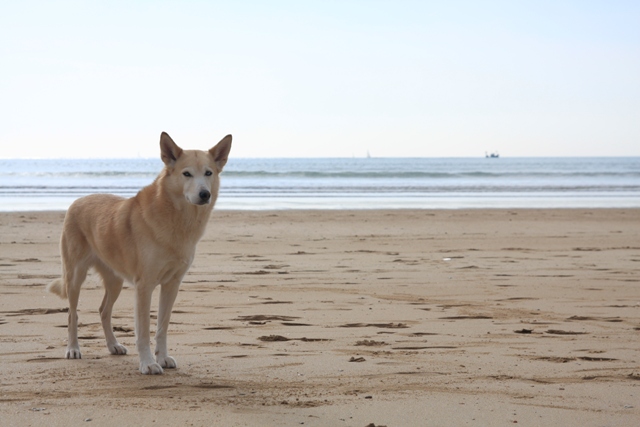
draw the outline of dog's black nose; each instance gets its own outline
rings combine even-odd
[[[200,197],[203,202],[207,202],[210,198],[211,197],[211,193],[209,191],[205,190],[201,190],[199,194]]]

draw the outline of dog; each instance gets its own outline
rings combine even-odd
[[[91,266],[102,276],[105,292],[99,311],[108,349],[112,355],[124,355],[128,350],[116,340],[111,323],[112,308],[121,291],[124,279],[132,283],[135,291],[135,325],[136,347],[139,354],[139,369],[142,374],[163,374],[163,368],[176,368],[176,360],[167,354],[167,332],[171,313],[182,279],[192,263],[197,244],[204,232],[219,191],[219,174],[227,163],[233,137],[229,134],[208,151],[182,150],[167,133],[163,132],[160,138],[161,158],[165,166],[153,183],[145,187],[133,197],[128,199],[108,194],[95,194],[79,198],[69,208],[65,217],[61,239],[62,277],[49,284],[47,290],[69,301],[67,359],[78,359],[82,358],[78,341],[78,316],[77,311],[80,289]],[[159,284],[161,288],[157,320],[155,360],[150,349],[150,310],[152,293]]]

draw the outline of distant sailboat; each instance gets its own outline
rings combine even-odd
[[[367,150],[367,156],[365,157],[370,158],[371,158],[370,152]]]

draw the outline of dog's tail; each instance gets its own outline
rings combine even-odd
[[[47,291],[57,295],[61,298],[63,299],[67,299],[67,290],[64,282],[62,278],[58,278],[51,282],[47,287]]]

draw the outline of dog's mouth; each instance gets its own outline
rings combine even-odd
[[[192,200],[188,197],[186,197],[187,201],[192,204],[194,205],[201,206],[209,204],[211,201],[211,199],[203,199],[199,198],[196,200]]]
[[[195,199],[187,195],[188,196],[185,196],[186,200],[190,203],[197,206],[202,206],[207,205],[211,203],[211,198],[210,196],[206,197],[202,198],[204,197],[199,196]]]

